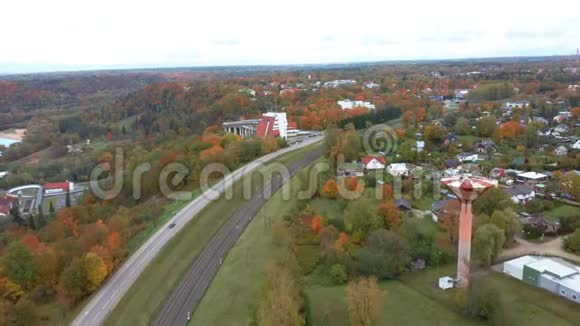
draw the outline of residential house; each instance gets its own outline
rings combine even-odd
[[[404,199],[400,198],[402,199],[396,199],[395,202],[395,206],[401,211],[410,211],[412,210],[412,206],[410,202],[408,200]]]
[[[394,163],[387,166],[387,172],[393,176],[397,176],[406,177],[412,175],[418,168],[418,167],[412,164],[406,163]]]
[[[444,165],[446,169],[451,169],[449,168],[456,169],[460,168],[462,164],[461,161],[460,161],[456,159],[447,159],[449,160],[445,160]]]
[[[501,168],[492,168],[489,174],[490,179],[491,178],[500,181],[504,182],[507,178],[507,175],[505,169]]]
[[[526,184],[516,184],[518,185],[511,186],[503,189],[510,197],[514,203],[519,204],[524,204],[536,197],[535,196],[534,188]]]
[[[560,134],[565,133],[567,133],[569,129],[567,125],[563,124],[558,124],[554,129],[555,132],[559,132]]]
[[[448,199],[444,200],[436,201],[432,203],[432,218],[434,222],[438,222],[441,216],[445,214],[454,214],[459,215],[460,206],[457,199]]]
[[[384,157],[380,156],[381,157],[377,157],[371,156],[370,155],[362,158],[362,165],[363,163],[365,169],[368,170],[380,170],[384,169],[386,165],[386,161]]]
[[[473,146],[475,152],[480,153],[488,153],[492,151],[495,151],[496,145],[494,141],[487,139],[489,140],[484,140],[476,142]]]
[[[540,136],[550,136],[552,132],[553,131],[549,128],[542,128],[537,131],[537,135]]]
[[[534,122],[539,123],[544,125],[548,125],[549,123],[550,122],[546,119],[542,117],[533,117],[531,121]]]
[[[356,176],[359,177],[364,176],[364,165],[365,164],[353,162],[355,163],[344,163],[337,167],[337,176],[344,177],[352,177]]]
[[[466,152],[462,152],[457,155],[457,159],[461,162],[463,163],[468,162],[474,162],[478,160],[478,154],[470,153]]]
[[[1,179],[8,175],[10,173],[7,171],[0,171],[0,179]]]
[[[536,227],[542,229],[544,233],[554,234],[558,232],[559,228],[559,224],[555,222],[546,219],[542,216],[540,215],[536,215],[538,216],[534,216],[526,218],[521,218],[520,221],[524,224],[528,224]]]
[[[580,140],[577,140],[572,146],[573,149],[580,149]]]
[[[565,146],[561,145],[562,146],[558,146],[553,152],[554,155],[559,156],[564,156],[568,154],[568,150]]]

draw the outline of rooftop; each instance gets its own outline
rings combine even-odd
[[[529,267],[542,273],[546,272],[555,275],[560,279],[579,273],[578,268],[570,264],[550,258],[543,258],[531,263],[525,265]]]
[[[521,173],[516,176],[529,179],[537,179],[546,178],[547,176],[547,175],[531,171],[529,172]]]

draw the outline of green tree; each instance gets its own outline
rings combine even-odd
[[[34,256],[26,246],[21,241],[13,241],[8,247],[3,259],[3,274],[24,289],[30,289],[34,287],[36,281],[38,269]]]
[[[373,203],[370,199],[364,197],[349,202],[344,213],[344,218],[346,229],[354,234],[358,241],[365,238],[368,233],[372,230],[382,228],[384,225],[383,219],[379,216]]]
[[[408,240],[393,232],[385,230],[376,230],[371,232],[366,242],[366,247],[356,252],[353,258],[353,270],[356,275],[370,276],[374,275],[381,279],[393,278],[403,272],[411,258],[410,254],[411,252]]]
[[[342,147],[342,151],[344,155],[346,161],[358,160],[359,154],[362,150],[362,147],[360,137],[356,133],[352,132],[347,134],[345,141]]]
[[[485,192],[474,202],[473,207],[474,212],[476,215],[481,214],[486,214],[489,216],[491,216],[495,210],[501,210],[514,207],[513,201],[511,199],[501,188],[497,187],[493,187]]]
[[[470,125],[469,120],[463,117],[459,117],[461,118],[458,118],[454,126],[454,130],[457,134],[461,135],[465,135],[470,133],[471,129]]]
[[[61,275],[59,283],[60,287],[68,299],[73,303],[75,303],[82,298],[85,294],[85,289],[87,282],[86,274],[81,259],[75,258],[66,266]]]
[[[477,132],[479,136],[484,137],[491,137],[497,127],[496,118],[495,116],[487,116],[489,117],[484,117],[479,120],[477,127]]]
[[[566,248],[574,252],[580,252],[580,228],[577,228],[574,233],[573,233],[565,239],[564,243]]]
[[[504,232],[505,240],[505,244],[510,244],[514,242],[517,235],[521,233],[521,224],[518,219],[516,214],[513,210],[510,209],[498,210],[493,213],[489,221],[496,226]]]
[[[537,128],[532,124],[533,125],[528,125],[524,133],[524,142],[526,147],[531,149],[536,147],[538,144],[539,138],[537,132]]]
[[[504,232],[496,226],[492,224],[486,224],[475,231],[473,242],[473,256],[482,266],[489,267],[491,263],[498,255],[505,242]]]

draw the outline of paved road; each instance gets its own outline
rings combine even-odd
[[[265,189],[255,195],[248,201],[244,202],[217,233],[213,237],[185,274],[177,287],[166,300],[153,325],[168,326],[187,325],[188,314],[192,315],[230,249],[234,246],[246,227],[267,200],[265,196]],[[294,175],[302,168],[313,162],[323,154],[323,148],[307,154],[299,161],[289,165],[290,175]],[[271,189],[272,193],[278,190],[288,181],[277,175],[266,187]]]
[[[173,216],[169,221],[147,240],[97,291],[72,323],[73,326],[83,326],[102,325],[110,313],[139,276],[166,244],[174,236],[192,219],[215,198],[210,195],[218,192],[223,193],[228,186],[241,179],[245,175],[265,163],[284,154],[306,146],[322,140],[323,136],[306,139],[301,143],[264,156],[235,171],[188,204]],[[175,227],[169,228],[171,223],[175,223]]]

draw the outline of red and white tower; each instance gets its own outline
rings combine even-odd
[[[470,268],[471,234],[472,236],[472,203],[484,192],[488,189],[498,185],[497,180],[494,180],[482,177],[467,175],[460,175],[449,178],[444,178],[440,181],[457,196],[461,203],[461,208],[459,218],[459,235],[458,248],[457,271],[457,287],[465,287],[469,284]]]

